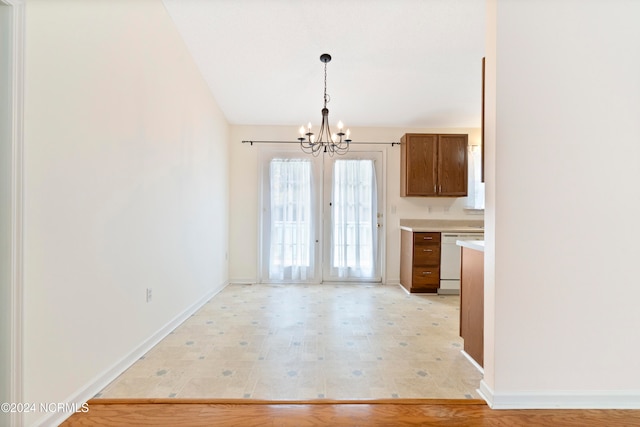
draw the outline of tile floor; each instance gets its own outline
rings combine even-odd
[[[479,398],[477,391],[482,375],[461,353],[462,341],[458,335],[459,313],[459,296],[409,295],[399,286],[383,285],[324,285],[229,285],[97,395],[103,398],[167,398],[339,399],[406,398]]]

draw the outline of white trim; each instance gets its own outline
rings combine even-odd
[[[484,371],[483,367],[470,356],[466,351],[462,350],[461,351],[462,355],[475,367],[477,368],[480,373],[484,375]]]
[[[487,385],[487,384],[483,378],[480,383],[480,388],[476,390],[481,397],[486,401],[489,406],[493,409],[494,405],[493,399],[494,395],[493,389]]]
[[[234,279],[229,279],[229,283],[231,284],[244,285],[250,285],[257,284],[258,282],[256,278],[236,278]]]
[[[398,282],[396,285],[397,286],[401,287],[399,288],[401,289],[408,295],[418,295],[414,293],[415,294],[410,293],[409,290],[406,289],[402,284]]]
[[[526,392],[496,393],[482,380],[478,392],[492,409],[640,409],[640,390],[621,391],[617,390],[603,391],[599,390],[591,391],[577,390],[559,391],[555,390]]]
[[[640,409],[640,390],[624,392],[620,391],[557,391],[553,390],[545,392],[519,392],[504,394],[494,394],[493,399],[493,409]]]
[[[23,184],[24,112],[24,39],[25,27],[24,0],[0,0],[5,5],[11,7],[12,31],[12,50],[10,59],[11,77],[11,149],[12,153],[11,166],[11,275],[10,289],[11,299],[10,330],[11,328],[10,349],[11,356],[10,397],[12,402],[23,402],[23,253],[23,234],[24,220],[23,213],[24,193]],[[22,413],[12,413],[10,420],[11,426],[22,426],[24,419]]]
[[[379,268],[382,284],[387,284],[387,247],[389,239],[387,234],[387,230],[390,222],[386,219],[389,215],[387,202],[388,158],[388,149],[382,149],[382,182],[376,185],[381,186],[382,208],[381,213],[383,214],[381,224],[382,230],[378,243],[379,249],[379,261],[380,265]]]
[[[208,292],[202,297],[169,322],[110,368],[107,369],[64,400],[64,403],[75,403],[79,406],[93,398],[102,390],[122,373],[131,366],[181,324],[197,311],[213,297],[224,289],[229,283],[224,283],[216,288]],[[70,416],[74,413],[72,412],[62,412],[58,413],[52,413],[37,421],[37,425],[59,425]]]

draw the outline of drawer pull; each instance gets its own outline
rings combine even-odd
[[[432,237],[423,237],[424,240],[431,240],[434,238]]]
[[[423,252],[433,252],[433,250],[431,249],[423,249]]]
[[[430,271],[426,271],[421,273],[424,275],[429,275],[433,273]]]

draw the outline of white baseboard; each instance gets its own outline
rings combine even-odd
[[[484,375],[484,371],[483,367],[478,364],[466,351],[462,350],[461,349],[461,354],[482,374]]]
[[[402,284],[398,283],[397,286],[401,289],[408,295],[412,295]]]
[[[494,408],[493,399],[494,393],[492,389],[486,384],[484,380],[481,380],[480,384],[480,388],[476,390],[492,409]]]
[[[230,279],[229,282],[231,284],[236,284],[243,285],[250,284],[254,284],[258,283],[256,279],[254,278],[237,278],[235,279]]]
[[[244,278],[237,278],[235,279],[231,279],[228,283],[236,285],[241,285],[258,284],[258,281],[256,279]],[[381,282],[384,285],[400,285],[400,282],[398,278],[397,280],[389,280]],[[346,281],[344,282],[323,282],[326,283],[331,283],[356,284],[361,282],[353,281]],[[268,284],[281,283],[279,282],[268,282],[268,281],[263,284]],[[320,284],[315,282],[310,284]],[[371,283],[377,283],[376,281]]]
[[[70,407],[75,403],[77,407],[81,407],[81,405],[94,397],[123,372],[131,366],[176,328],[202,307],[207,302],[214,296],[225,288],[229,284],[226,282],[208,292],[181,313],[175,317],[164,326],[133,350],[125,357],[64,400]],[[73,414],[73,412],[55,412],[38,421],[38,426],[57,426]]]
[[[619,391],[615,390],[611,391],[585,391],[581,390],[575,391],[560,391],[554,390],[548,391],[500,393],[496,393],[482,380],[480,386],[479,393],[492,409],[640,409],[640,390]]]

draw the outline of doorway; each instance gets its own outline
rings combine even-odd
[[[333,157],[326,155],[314,157],[295,151],[265,151],[261,153],[261,182],[260,283],[299,283],[354,282],[380,283],[382,279],[381,250],[384,246],[383,219],[383,153],[376,151],[354,151],[342,156]]]

